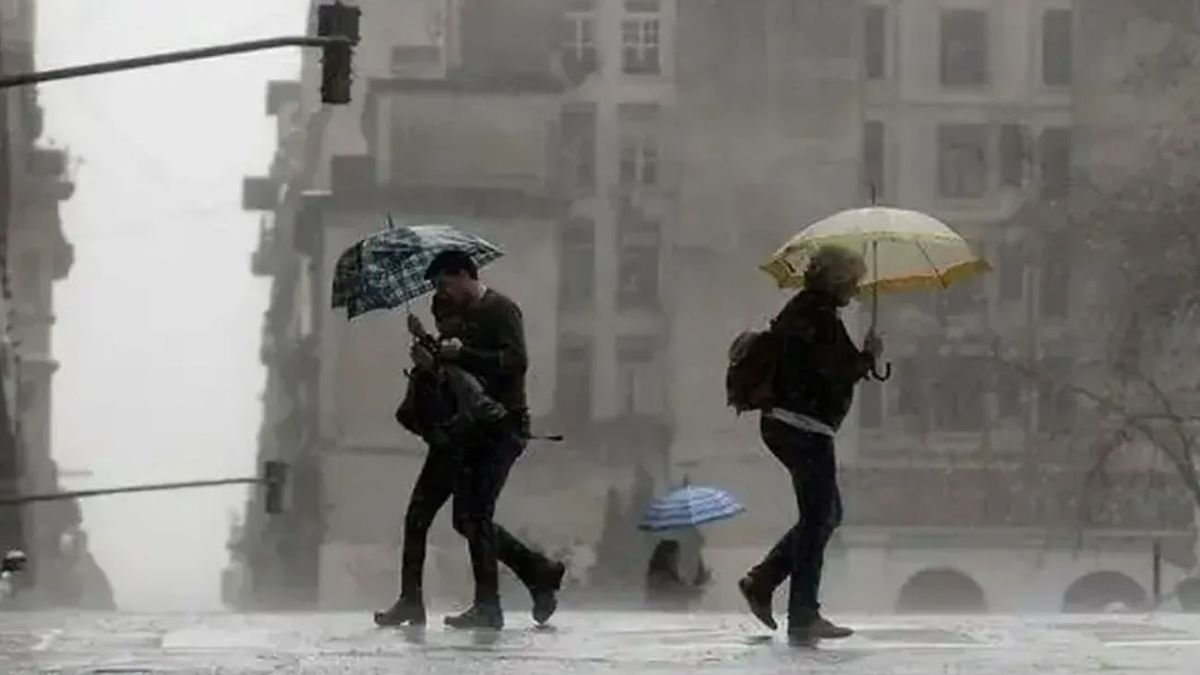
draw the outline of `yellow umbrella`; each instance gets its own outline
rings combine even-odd
[[[990,266],[975,254],[964,239],[945,224],[930,216],[916,211],[882,207],[870,207],[843,211],[810,225],[782,246],[761,268],[773,277],[781,288],[803,288],[803,273],[812,254],[823,246],[832,245],[844,247],[860,253],[868,266],[860,291],[872,293],[872,331],[878,316],[878,293],[931,288],[944,289],[955,283],[990,270]]]

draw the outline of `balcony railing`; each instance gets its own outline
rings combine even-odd
[[[67,154],[65,150],[54,148],[35,148],[29,153],[28,164],[29,173],[34,176],[44,178],[55,178],[62,177],[67,171]]]

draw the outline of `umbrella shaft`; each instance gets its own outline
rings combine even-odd
[[[879,279],[878,260],[878,241],[872,241],[872,266],[874,279],[875,283],[872,286],[872,311],[870,328],[873,332],[876,327],[878,315],[878,283]]]

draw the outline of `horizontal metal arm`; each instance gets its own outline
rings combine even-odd
[[[239,484],[266,484],[272,482],[268,479],[261,477],[249,477],[180,482],[75,491],[0,497],[0,506],[18,505],[32,502],[55,501],[87,497],[140,492],[161,491]]]
[[[0,89],[53,80],[58,80],[173,63],[290,46],[322,47],[343,44],[354,44],[358,41],[342,36],[316,37],[311,36],[271,38],[202,48],[171,52],[44,71],[0,76]]]

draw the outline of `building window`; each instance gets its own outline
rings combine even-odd
[[[944,125],[938,128],[939,162],[938,168],[940,196],[946,198],[980,198],[986,193],[988,172],[987,161],[987,127],[983,125]]]
[[[630,215],[622,216],[618,229],[619,249],[617,295],[618,309],[654,308],[659,305],[660,285],[660,229],[657,223]]]
[[[997,257],[999,263],[998,276],[998,291],[999,299],[1003,302],[1020,302],[1024,297],[1024,281],[1026,265],[1023,247],[1018,244],[1005,243],[998,246]]]
[[[591,194],[595,187],[596,137],[596,112],[594,106],[569,107],[563,111],[561,121],[564,154],[567,165],[567,175],[573,191]]]
[[[943,318],[982,313],[986,308],[986,299],[982,282],[978,280],[971,280],[952,285],[948,288],[937,292],[937,314]]]
[[[886,69],[887,64],[886,53],[886,29],[887,7],[878,5],[871,5],[864,8],[864,59],[865,75],[868,80],[880,80],[887,78]]]
[[[955,9],[943,11],[941,15],[941,81],[944,86],[978,86],[988,84],[989,60],[988,56],[987,11]]]
[[[948,356],[937,359],[939,376],[933,384],[934,410],[934,428],[941,431],[965,433],[979,431],[984,428],[984,373],[988,372],[988,364],[984,358],[971,356]]]
[[[593,302],[595,289],[595,236],[594,225],[591,220],[571,220],[563,229],[560,278],[560,306],[567,308],[585,306]]]
[[[1070,268],[1069,263],[1072,253],[1070,243],[1065,233],[1058,232],[1048,235],[1043,244],[1039,294],[1039,311],[1042,318],[1058,319],[1067,318],[1070,300]]]
[[[1027,130],[1023,126],[1014,124],[1005,124],[1000,126],[999,137],[999,155],[1000,181],[1002,186],[1021,188],[1024,184],[1026,167],[1029,162],[1029,156],[1028,147],[1029,143]]]
[[[619,416],[659,416],[663,410],[664,391],[659,344],[658,338],[642,336],[621,336],[617,343],[618,377],[618,392],[617,411]]]
[[[414,70],[440,65],[441,61],[441,49],[439,45],[402,45],[391,48],[391,69],[394,74],[407,74]]]
[[[999,364],[996,371],[996,384],[997,410],[999,418],[1004,419],[1020,418],[1024,416],[1024,408],[1022,404],[1022,394],[1024,387],[1024,376],[1016,371],[1011,366]]]
[[[596,20],[589,3],[576,9],[568,7],[568,13],[564,18],[563,50],[564,68],[568,77],[576,81],[595,71],[598,65],[598,55],[596,43]]]
[[[897,410],[901,415],[920,416],[924,408],[924,385],[920,361],[915,358],[903,358],[896,365],[897,383],[898,387]]]
[[[1039,140],[1042,196],[1053,199],[1065,197],[1069,193],[1071,180],[1072,146],[1072,131],[1068,128],[1049,128],[1042,131]]]
[[[628,0],[625,4],[626,16],[622,21],[622,67],[625,74],[644,75],[648,74],[655,75],[661,72],[660,56],[661,48],[660,21],[658,16],[659,8],[657,0]]]
[[[578,428],[587,424],[592,416],[592,351],[590,342],[583,338],[566,338],[559,349],[557,373],[556,404],[558,415],[562,423],[569,428]]]
[[[1051,357],[1042,360],[1039,369],[1041,377],[1038,384],[1038,415],[1037,426],[1039,431],[1045,433],[1055,433],[1065,431],[1071,428],[1076,410],[1076,397],[1071,389],[1072,363],[1070,359],[1062,357]]]
[[[30,251],[22,254],[19,259],[19,276],[23,294],[32,297],[41,288],[43,273],[43,255],[37,251]]]
[[[658,186],[660,161],[658,137],[659,110],[656,105],[631,104],[620,106],[618,110],[618,121],[621,131],[619,178],[620,183],[623,187],[646,186]]]
[[[895,367],[895,385],[896,395],[894,411],[902,429],[909,433],[924,434],[928,428],[927,382],[925,378],[925,371],[920,357],[907,357],[897,360]],[[888,413],[893,411],[889,406]]]
[[[863,135],[862,161],[864,174],[864,186],[869,196],[878,198],[883,196],[885,188],[885,129],[883,123],[878,121],[869,121],[864,124]]]
[[[1071,85],[1073,66],[1073,16],[1071,10],[1048,10],[1042,16],[1042,77],[1044,85],[1055,87]]]
[[[872,380],[860,384],[858,394],[860,427],[864,429],[876,430],[882,428],[884,416],[883,396],[884,392],[882,383]]]
[[[629,187],[638,185],[645,186],[655,186],[658,181],[658,170],[659,162],[657,141],[652,134],[627,134],[622,137],[620,161],[620,182],[622,186]]]

